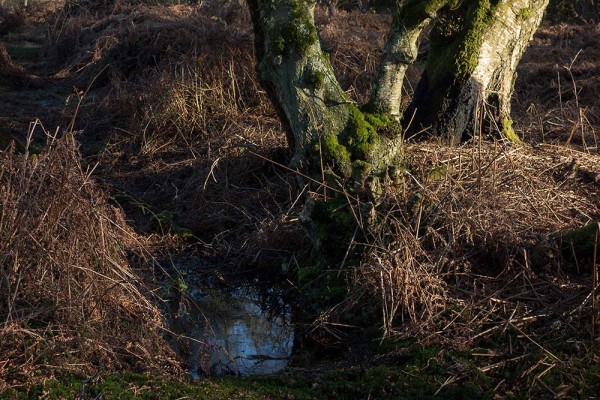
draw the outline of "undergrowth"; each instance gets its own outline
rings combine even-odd
[[[67,372],[92,374],[105,370],[120,368],[169,374],[179,370],[168,348],[161,338],[162,317],[149,297],[149,287],[129,264],[127,252],[143,250],[143,242],[127,225],[120,210],[109,204],[107,195],[98,188],[91,177],[92,170],[83,167],[73,134],[68,133],[59,138],[47,132],[48,146],[39,154],[17,153],[13,147],[0,152],[0,352],[0,391],[14,385],[33,384],[50,376],[60,376]],[[31,129],[42,129],[39,124]]]
[[[308,221],[308,200],[331,200],[333,191],[325,180],[315,190],[299,172],[287,168],[289,154],[277,113],[255,78],[248,11],[235,4],[174,5],[119,0],[102,2],[70,1],[51,18],[43,54],[51,79],[63,92],[73,89],[81,107],[67,107],[63,112],[78,133],[43,134],[49,145],[38,154],[7,149],[0,153],[0,319],[0,385],[24,396],[54,391],[58,397],[97,396],[164,398],[180,396],[262,398],[275,396],[360,398],[445,395],[449,398],[491,396],[494,391],[514,397],[591,396],[598,385],[598,309],[592,305],[598,294],[592,279],[595,265],[592,254],[568,254],[552,241],[558,234],[599,220],[596,90],[594,38],[576,39],[588,28],[546,25],[541,29],[520,70],[515,99],[515,130],[533,146],[477,141],[455,149],[434,141],[406,144],[406,161],[385,184],[387,194],[371,209],[348,195],[336,199],[346,214],[332,218],[346,242],[330,244],[343,260],[323,268],[314,260],[315,233]],[[186,386],[130,374],[112,375],[111,370],[179,372],[160,334],[162,318],[139,271],[131,268],[131,260],[142,254],[145,241],[180,232],[179,249],[218,254],[220,269],[230,272],[247,271],[289,281],[290,296],[299,299],[296,308],[313,313],[301,331],[321,348],[340,350],[351,366],[321,368],[314,359],[291,361],[298,369],[289,376],[231,380],[224,378]],[[323,40],[343,87],[358,104],[365,101],[390,19],[390,15],[339,11],[333,18],[320,11],[317,18]],[[364,328],[382,345],[376,350],[352,342]],[[400,341],[412,338],[425,347],[409,355]],[[0,66],[26,76],[2,51]],[[535,263],[534,248],[548,243],[544,263]],[[408,72],[409,83],[417,81],[422,65],[419,60]],[[87,383],[85,379],[98,373],[99,379]],[[75,136],[87,157],[81,158]]]

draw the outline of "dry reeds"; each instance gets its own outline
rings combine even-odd
[[[127,262],[126,252],[141,247],[135,235],[128,227],[119,210],[109,204],[107,196],[99,190],[90,176],[92,171],[82,165],[73,135],[69,133],[58,139],[55,135],[48,135],[48,147],[41,154],[17,154],[11,149],[0,152],[0,361],[0,389],[17,384],[33,384],[37,379],[63,373],[89,374],[124,367],[141,371],[176,371],[175,364],[169,360],[169,350],[160,335],[161,317],[156,307],[150,301],[143,282]],[[32,130],[41,128],[33,125]]]
[[[591,271],[592,254],[573,254],[566,258],[555,256],[543,265],[535,265],[531,253],[536,244],[553,233],[580,227],[600,219],[600,205],[596,202],[598,186],[571,169],[572,158],[585,165],[600,165],[598,156],[556,147],[526,148],[490,143],[454,148],[435,143],[419,143],[407,146],[407,170],[404,174],[402,190],[390,190],[383,202],[379,218],[382,223],[366,246],[366,258],[354,282],[354,287],[374,290],[380,297],[385,333],[394,333],[393,317],[408,316],[425,338],[453,342],[460,336],[460,344],[467,345],[487,334],[492,321],[506,321],[510,313],[516,321],[531,322],[548,315],[559,315],[560,324],[573,323],[573,313],[588,315],[577,323],[590,328],[590,305],[580,308],[592,291],[591,282],[580,275]],[[502,329],[500,322],[493,329]]]

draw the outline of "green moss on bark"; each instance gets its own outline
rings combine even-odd
[[[459,82],[468,79],[479,63],[479,56],[485,33],[493,21],[494,14],[499,6],[497,0],[479,0],[468,3],[464,2],[456,6],[461,7],[457,11],[443,16],[433,29],[431,37],[431,48],[428,59],[426,69],[428,73],[429,87],[433,88],[439,85],[441,81]]]
[[[306,10],[306,6],[302,0],[290,1],[289,19],[283,24],[279,26],[273,27],[271,34],[271,51],[275,54],[292,54],[290,53],[302,54],[312,45],[318,42],[318,33],[310,16],[310,13]]]
[[[512,121],[511,119],[506,117],[502,121],[502,123],[503,133],[508,140],[513,143],[518,144],[522,144],[522,142],[518,135],[514,130],[512,126]]]
[[[516,16],[518,21],[525,21],[531,18],[532,14],[533,13],[531,8],[527,7],[525,7],[518,12]]]
[[[355,160],[352,164],[352,179],[357,182],[364,182],[370,175],[373,169],[373,165],[372,164],[362,160]]]
[[[326,78],[325,73],[311,66],[305,73],[305,82],[314,89],[317,90],[323,88],[324,83]]]
[[[326,160],[330,160],[334,164],[333,167],[346,178],[351,174],[351,154],[345,146],[339,143],[338,138],[335,134],[328,134],[320,141],[321,150]],[[317,154],[319,154],[319,150],[317,147]]]
[[[461,45],[456,62],[456,71],[455,75],[457,80],[462,80],[468,78],[478,65],[479,61],[479,55],[483,41],[483,36],[493,18],[493,14],[495,7],[492,5],[490,0],[480,0],[477,6],[470,7],[467,13],[467,20],[470,26]]]
[[[354,160],[358,159],[363,160],[367,160],[379,138],[375,127],[367,121],[364,114],[355,106],[351,104],[350,109],[350,119],[348,122],[346,130],[342,135],[343,141],[350,149]]]
[[[376,152],[388,150],[379,148],[382,138],[380,132],[386,132],[392,127],[390,135],[398,135],[401,129],[400,124],[388,116],[372,114],[364,114],[355,105],[349,105],[350,112],[348,121],[346,123],[346,128],[339,137],[333,134],[323,137],[319,144],[326,160],[331,160],[335,169],[345,178],[360,179],[359,184],[365,179],[378,167],[374,161],[377,156]]]

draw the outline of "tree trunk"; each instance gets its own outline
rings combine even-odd
[[[446,137],[453,143],[457,143],[470,136],[500,130],[510,140],[519,141],[511,127],[510,102],[516,76],[516,67],[530,40],[541,22],[548,0],[476,0],[462,3],[455,10],[445,9],[436,22],[430,35],[430,47],[426,67],[422,78],[417,87],[413,102],[406,113],[407,118],[415,117],[416,129],[431,128],[431,134]]]
[[[400,157],[402,136],[398,126],[389,129],[390,123],[399,115],[402,83],[407,66],[416,59],[418,35],[432,18],[437,17],[430,35],[430,49],[424,74],[417,88],[413,102],[405,115],[415,121],[413,128],[430,127],[433,134],[444,136],[456,143],[471,135],[479,135],[486,130],[503,132],[512,141],[518,140],[511,127],[510,104],[518,63],[529,41],[540,23],[549,0],[406,0],[401,3],[394,18],[383,55],[378,77],[367,110],[374,114],[364,114],[349,99],[335,78],[328,55],[322,51],[314,21],[314,2],[310,0],[249,0],[254,27],[258,75],[287,126],[288,141],[293,153],[291,165],[319,179],[329,170],[343,181],[366,182],[369,177],[379,177]]]
[[[292,166],[298,167],[312,175],[320,178],[325,170],[330,170],[343,180],[353,179],[362,183],[370,176],[382,174],[400,152],[400,135],[385,135],[375,130],[389,124],[389,120],[364,115],[342,90],[333,72],[328,54],[322,51],[314,21],[314,2],[303,0],[250,0],[249,4],[253,20],[259,77],[288,128],[288,142],[293,151]]]
[[[418,54],[418,40],[422,31],[436,15],[438,11],[447,5],[454,6],[454,1],[446,0],[410,0],[401,4],[394,16],[381,59],[377,77],[368,106],[369,111],[379,114],[390,115],[396,118],[400,117],[402,87],[406,70],[416,59]]]

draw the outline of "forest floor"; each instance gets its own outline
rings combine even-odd
[[[288,156],[283,128],[255,77],[251,29],[248,12],[239,6],[132,5],[128,1],[80,3],[66,7],[58,2],[38,3],[29,14],[3,8],[0,18],[0,41],[7,53],[0,55],[0,131],[2,196],[15,192],[15,214],[10,214],[9,197],[0,198],[2,279],[10,286],[18,266],[50,289],[45,294],[27,279],[0,310],[4,322],[0,327],[0,398],[307,398],[597,398],[600,388],[600,295],[594,283],[596,244],[580,259],[559,248],[550,248],[536,261],[535,247],[561,233],[600,221],[600,102],[600,25],[545,20],[520,64],[513,105],[514,127],[525,143],[519,146],[493,140],[475,140],[456,148],[435,140],[406,142],[406,174],[391,186],[377,212],[382,227],[347,245],[362,261],[353,269],[336,268],[322,273],[311,267],[311,240],[303,223],[304,197],[323,196],[299,186],[296,174],[285,167]],[[149,265],[192,255],[221,268],[207,272],[223,281],[263,277],[290,283],[285,288],[299,317],[297,348],[286,371],[272,376],[214,377],[192,382],[160,336],[142,332],[164,329],[164,308],[137,307],[158,292]],[[388,13],[340,11],[332,18],[320,10],[316,20],[343,89],[359,104],[365,102],[390,20]],[[49,291],[69,272],[59,265],[40,270],[34,265],[75,264],[77,258],[89,263],[78,267],[80,272],[107,259],[107,269],[83,277],[80,303],[74,286],[58,286],[61,295]],[[410,98],[424,61],[424,54],[407,73],[406,98]],[[141,276],[121,294],[105,295],[135,274]],[[56,202],[56,231],[44,230],[55,214],[38,205]],[[19,229],[19,213],[40,222]],[[63,308],[89,317],[74,320],[60,312]],[[312,320],[306,320],[303,301],[311,303]],[[77,253],[86,239],[90,255]],[[92,288],[100,274],[107,286]],[[53,252],[54,238],[66,245]]]

